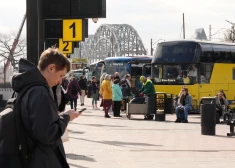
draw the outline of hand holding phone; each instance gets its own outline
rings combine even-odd
[[[64,113],[64,114],[68,114],[70,117],[70,121],[72,121],[80,115],[80,113],[78,113],[72,109],[68,110],[67,109]]]
[[[85,108],[82,109],[76,112],[81,113],[87,109]]]

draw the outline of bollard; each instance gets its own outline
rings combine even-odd
[[[201,134],[204,135],[215,135],[216,118],[216,109],[215,104],[201,104],[200,108],[201,118]]]

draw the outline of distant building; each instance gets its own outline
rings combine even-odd
[[[196,29],[194,34],[192,38],[194,39],[201,40],[208,40],[206,34],[204,30],[204,28],[200,28]]]

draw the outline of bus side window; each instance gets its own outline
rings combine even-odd
[[[209,51],[205,51],[202,53],[201,60],[199,61],[204,62],[213,63],[213,52]]]
[[[201,84],[205,83],[209,83],[210,81],[211,76],[213,68],[213,64],[209,64],[201,63],[200,68],[200,82]]]
[[[151,73],[151,67],[146,67],[145,73],[147,74],[145,75],[150,75]]]

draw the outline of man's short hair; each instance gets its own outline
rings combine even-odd
[[[56,70],[57,71],[63,70],[65,67],[68,73],[70,70],[70,63],[66,57],[60,52],[59,51],[58,49],[54,48],[49,48],[44,51],[43,52],[40,57],[38,64],[39,69],[42,71],[44,71],[48,65],[49,66],[51,64],[55,64]]]

